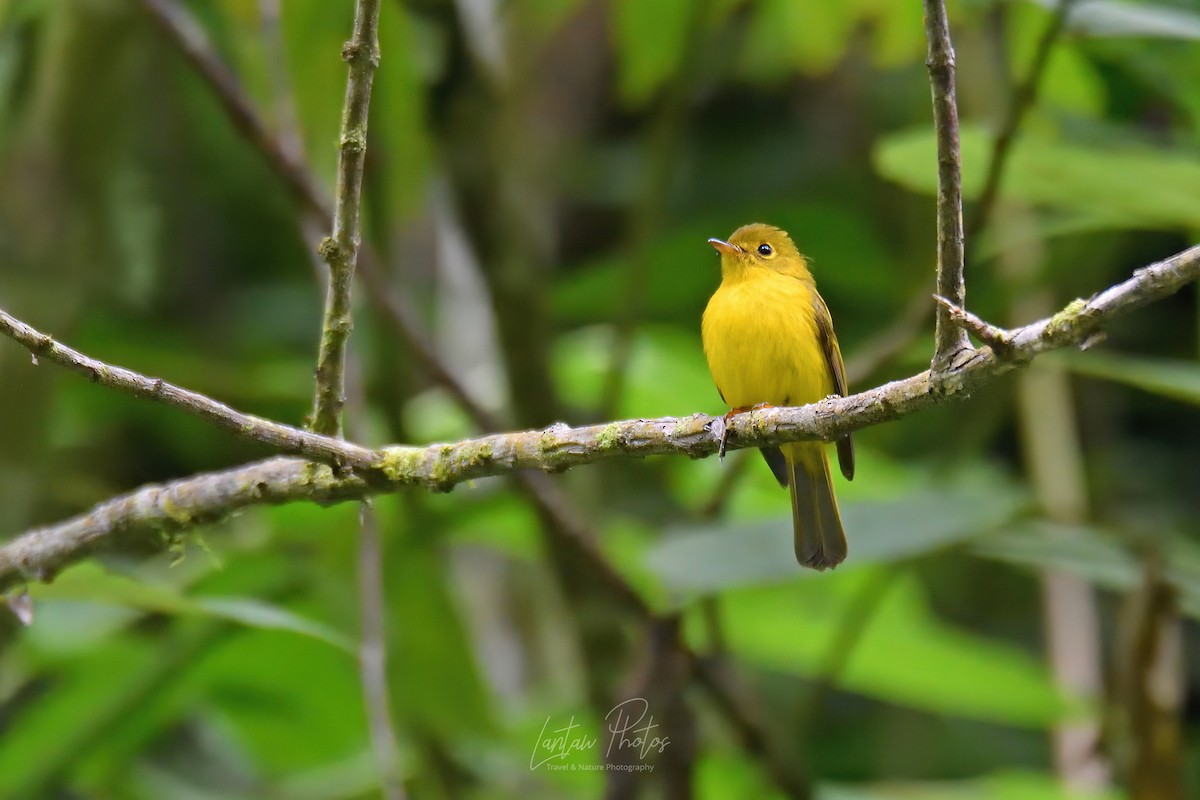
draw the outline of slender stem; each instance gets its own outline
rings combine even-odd
[[[342,436],[341,410],[345,402],[348,339],[353,327],[351,311],[353,281],[360,245],[362,186],[367,144],[370,101],[374,75],[380,60],[378,37],[379,0],[356,0],[353,36],[342,49],[342,56],[349,66],[341,129],[332,235],[321,242],[318,251],[330,269],[316,372],[316,392],[310,424],[317,433]],[[375,514],[367,500],[360,505],[358,562],[359,604],[361,613],[360,670],[372,747],[385,800],[404,800],[402,776],[387,680],[387,660],[382,547]],[[363,414],[361,391],[355,401],[358,420]]]
[[[1017,132],[1036,101],[1038,92],[1053,46],[1062,35],[1070,8],[1076,0],[1061,0],[1055,15],[1039,39],[1031,68],[1023,80],[1013,86],[1005,118],[993,145],[982,192],[965,234],[965,242],[972,242],[989,224],[1002,179]],[[902,354],[920,333],[935,307],[929,303],[927,291],[923,288],[913,295],[895,322],[863,344],[847,361],[847,372],[851,386],[867,379]]]
[[[1114,679],[1115,711],[1121,723],[1117,730],[1118,740],[1114,748],[1122,757],[1131,797],[1164,800],[1185,800],[1189,795],[1182,722],[1184,711],[1185,691],[1182,623],[1179,616],[1179,590],[1165,579],[1161,553],[1151,549],[1144,557],[1141,585],[1125,601],[1118,627],[1118,652]]]
[[[1085,450],[1070,377],[1055,365],[1043,365],[1019,374],[1015,382],[1015,419],[1027,481],[1041,516],[1066,526],[1086,524],[1091,516]],[[1047,662],[1055,683],[1065,696],[1099,698],[1105,694],[1105,673],[1101,615],[1093,586],[1081,577],[1047,565],[1041,575],[1043,631]],[[1066,786],[1076,791],[1100,791],[1111,783],[1111,769],[1101,744],[1105,740],[1100,720],[1083,718],[1061,720],[1050,732],[1056,772]],[[1028,319],[1053,308],[1052,291],[1047,287],[1015,300],[1008,313],[1011,319]],[[1006,279],[1025,286],[1040,267],[1039,259],[1003,253],[998,265]]]
[[[842,611],[833,639],[824,654],[814,682],[795,726],[803,740],[810,737],[830,695],[847,668],[854,653],[884,600],[900,574],[901,567],[890,567],[870,577],[856,592]]]
[[[176,0],[140,0],[143,9],[167,36],[197,73],[210,87],[236,130],[258,150],[272,170],[309,209],[327,222],[332,216],[332,205],[325,196],[325,192],[305,163],[297,149],[288,147],[283,140],[272,132],[232,72],[221,62],[204,32],[188,10]]]
[[[402,771],[398,756],[398,742],[390,707],[391,703],[387,680],[387,657],[384,601],[383,550],[376,515],[369,502],[360,503],[358,560],[359,604],[361,612],[361,636],[359,648],[360,671],[372,747],[385,800],[403,800]]]
[[[1002,357],[1007,357],[1009,346],[1009,335],[1007,331],[989,323],[973,313],[952,304],[944,298],[935,295],[934,300],[940,305],[945,307],[954,321],[975,335],[980,341],[989,346]]]
[[[319,250],[330,271],[316,372],[316,395],[310,423],[313,431],[336,436],[341,430],[341,410],[344,403],[345,361],[346,344],[353,327],[351,312],[351,292],[361,238],[360,231],[362,180],[366,154],[369,110],[373,78],[379,63],[378,26],[380,0],[357,0],[353,35],[343,48],[342,57],[350,65],[342,119],[332,235],[321,242]]]
[[[927,65],[930,75],[938,165],[937,224],[937,294],[960,308],[965,308],[965,287],[963,277],[964,252],[961,175],[958,116],[955,85],[955,58],[944,0],[924,0],[926,34],[928,42]],[[943,371],[958,353],[970,348],[965,331],[955,323],[946,308],[939,308],[936,319],[935,351],[932,363],[934,371]]]
[[[173,0],[142,0],[143,6],[215,94],[234,126],[260,154],[303,208],[323,226],[329,225],[333,214],[333,203],[304,162],[300,162],[284,136],[273,133],[230,71],[224,65],[186,9]],[[357,271],[369,290],[368,296],[385,322],[434,380],[448,390],[483,431],[500,431],[500,422],[472,397],[464,385],[442,361],[422,331],[418,315],[405,298],[394,290],[378,267],[379,259],[368,242],[364,242],[359,253]]]
[[[49,336],[0,310],[0,333],[11,338],[25,347],[37,358],[54,363],[87,378],[93,382],[140,398],[153,400],[178,409],[239,436],[265,444],[282,452],[304,456],[318,462],[341,466],[369,467],[375,459],[370,449],[241,412],[206,396],[171,383],[97,360],[59,343]]]
[[[697,655],[693,655],[693,666],[697,680],[733,728],[744,750],[764,764],[773,782],[792,800],[810,800],[813,796],[813,790],[803,765],[798,763],[792,758],[782,758],[776,754],[771,738],[765,733],[765,728],[752,712],[742,693],[722,671],[719,666]]]
[[[1074,0],[1059,0],[1058,5],[1049,23],[1042,33],[1036,45],[1033,61],[1024,78],[1015,85],[1006,113],[994,143],[983,187],[966,232],[966,241],[973,241],[978,234],[987,227],[994,209],[1004,173],[1016,134],[1030,109],[1035,105],[1043,76],[1055,43],[1059,40],[1065,28]]]
[[[929,295],[923,280],[921,289],[911,296],[904,308],[888,326],[880,330],[858,346],[855,351],[846,361],[847,380],[850,386],[859,385],[871,378],[883,367],[892,363],[908,349],[922,332],[935,307],[929,300]]]

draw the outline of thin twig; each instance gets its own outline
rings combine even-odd
[[[955,322],[975,335],[980,341],[989,346],[1003,358],[1009,357],[1011,349],[1011,344],[1009,332],[987,322],[975,314],[955,305],[943,297],[934,295],[934,300],[947,311]]]
[[[304,165],[304,148],[292,84],[287,67],[286,50],[281,26],[282,0],[259,0],[260,33],[267,62],[270,101],[280,149],[299,165],[301,176],[307,180],[309,174]],[[251,107],[252,122],[257,122],[258,117]]]
[[[398,748],[399,739],[392,713],[391,693],[388,685],[387,606],[385,591],[385,555],[376,509],[368,497],[360,502],[358,525],[357,580],[360,617],[359,672],[371,746],[383,800],[404,800],[403,771]],[[348,354],[348,399],[347,430],[355,437],[363,439],[366,415],[360,359],[352,349]]]
[[[379,774],[380,786],[385,800],[403,800],[402,771],[398,756],[398,741],[391,712],[387,678],[387,658],[384,601],[383,550],[376,515],[369,502],[360,503],[358,563],[359,603],[361,614],[361,637],[359,649],[360,671],[373,753]]]
[[[1037,42],[1032,63],[1024,78],[1015,85],[998,134],[994,142],[983,187],[966,231],[966,240],[971,243],[989,223],[1016,135],[1029,110],[1034,106],[1050,54],[1065,28],[1074,0],[1059,0],[1057,8]]]
[[[842,612],[832,641],[824,653],[813,684],[802,711],[794,727],[803,739],[810,738],[830,694],[837,685],[870,624],[900,573],[901,567],[891,567],[870,577],[864,585],[859,587]]]
[[[944,0],[924,0],[926,34],[928,42],[928,57],[926,62],[930,76],[934,122],[938,159],[937,224],[937,294],[960,308],[965,307],[965,287],[963,277],[964,253],[962,213],[961,164],[959,149],[958,111],[955,90],[955,58]],[[931,367],[936,371],[943,371],[958,353],[970,347],[965,331],[953,321],[948,311],[939,308],[935,332],[935,351]]]
[[[1122,755],[1132,797],[1162,800],[1184,800],[1190,795],[1185,764],[1185,742],[1181,722],[1185,697],[1183,662],[1182,625],[1179,615],[1179,591],[1165,579],[1161,553],[1149,551],[1144,558],[1141,584],[1126,598],[1119,625],[1115,677],[1115,749]]]
[[[232,72],[221,62],[204,32],[187,9],[174,0],[140,0],[142,7],[174,44],[193,68],[210,86],[232,124],[262,155],[274,173],[282,179],[294,195],[327,223],[332,215],[332,204],[323,199],[325,192],[296,150],[287,146],[266,124]]]
[[[700,414],[684,418],[638,419],[584,427],[557,425],[541,430],[507,433],[424,447],[396,446],[370,451],[374,468],[370,481],[293,459],[275,459],[222,473],[195,476],[163,486],[148,487],[114,499],[73,520],[26,533],[0,547],[0,591],[26,579],[51,574],[55,568],[84,557],[90,548],[115,532],[144,533],[186,530],[246,506],[306,499],[322,502],[357,498],[414,484],[444,491],[463,481],[531,469],[554,471],[611,458],[668,454],[698,457],[715,454],[719,444],[709,431],[716,418]],[[758,447],[812,439],[832,440],[851,431],[900,418],[950,399],[963,399],[990,380],[1048,351],[1084,341],[1113,319],[1170,294],[1200,277],[1199,245],[1134,273],[1133,277],[1086,300],[1075,300],[1050,318],[1011,330],[1011,361],[984,348],[938,377],[926,372],[844,398],[831,397],[805,407],[768,409],[734,417],[730,424],[731,448]],[[326,437],[337,446],[355,447]]]
[[[322,225],[329,225],[333,214],[333,202],[305,164],[297,159],[283,136],[273,133],[201,32],[187,10],[173,0],[141,0],[147,11],[210,87],[234,125],[260,154],[304,209]],[[379,266],[380,260],[368,242],[362,242],[357,273],[368,289],[367,295],[384,320],[434,381],[446,388],[477,423],[486,419],[480,428],[489,432],[501,430],[500,422],[474,399],[462,383],[441,360],[422,332],[418,314],[408,301],[391,287]]]
[[[352,467],[369,467],[375,458],[370,450],[356,445],[241,412],[206,396],[171,383],[97,360],[59,343],[49,336],[0,310],[0,332],[24,346],[39,359],[56,364],[85,377],[95,383],[141,398],[153,400],[176,408],[244,438],[260,442],[283,452],[303,456],[322,463]]]
[[[1053,46],[1062,35],[1070,8],[1076,0],[1061,0],[1055,15],[1039,39],[1031,68],[1023,80],[1014,84],[1000,131],[993,142],[983,189],[965,234],[965,243],[972,243],[988,226],[1015,137],[1028,112],[1036,102],[1038,92]],[[895,322],[866,341],[851,356],[846,365],[849,383],[853,385],[868,379],[904,352],[919,334],[936,307],[928,302],[928,292],[923,288],[912,296]]]
[[[340,416],[344,397],[345,349],[352,328],[351,307],[352,284],[359,252],[362,181],[366,153],[370,99],[374,75],[379,63],[378,24],[380,0],[357,0],[353,35],[343,48],[342,57],[350,65],[342,119],[332,235],[321,243],[319,251],[329,267],[330,272],[316,373],[316,393],[311,422],[313,431],[333,435],[341,430]]]
[[[341,437],[342,430],[341,414],[347,385],[347,342],[352,328],[351,307],[353,282],[360,244],[362,182],[366,156],[370,100],[374,75],[380,60],[378,36],[379,0],[356,0],[353,35],[341,52],[349,68],[342,120],[332,235],[320,243],[318,251],[330,268],[316,373],[316,386],[311,425],[315,432]],[[379,775],[380,789],[385,800],[403,800],[405,796],[387,678],[387,663],[383,553],[376,515],[368,499],[362,500],[359,517],[358,580],[361,627],[359,650],[361,675],[372,750]],[[360,376],[348,383],[355,389],[354,408],[358,424],[365,413]]]
[[[870,338],[859,345],[846,361],[847,382],[850,386],[860,385],[874,376],[881,368],[892,363],[908,349],[922,332],[935,307],[930,301],[923,283],[922,289],[912,296],[904,308],[888,326],[873,334]]]
[[[721,670],[720,666],[692,653],[694,669],[699,683],[706,691],[722,714],[731,724],[745,751],[764,763],[773,782],[792,800],[810,800],[813,795],[812,788],[801,765],[792,760],[780,757],[776,752],[762,722],[753,715],[742,693]]]

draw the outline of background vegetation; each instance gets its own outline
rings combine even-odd
[[[852,555],[834,574],[801,573],[790,556],[788,500],[756,456],[607,462],[553,477],[608,559],[654,610],[652,621],[624,611],[585,563],[556,544],[556,520],[511,481],[490,478],[441,496],[418,491],[378,498],[390,699],[406,790],[412,798],[625,797],[1056,798],[1071,784],[1094,796],[1183,798],[1200,791],[1192,704],[1200,597],[1197,291],[1192,289],[1117,324],[1102,347],[1047,357],[975,398],[860,432],[858,480],[838,484]],[[366,174],[365,231],[385,286],[410,301],[442,361],[505,428],[722,411],[699,348],[698,317],[719,276],[707,239],[755,219],[785,226],[810,257],[859,389],[926,368],[933,347],[926,297],[933,286],[935,165],[921,3],[890,0],[514,0],[384,2]],[[313,243],[326,233],[152,16],[131,0],[0,1],[0,307],[93,356],[186,385],[251,413],[299,424],[309,409],[322,295]],[[107,554],[30,589],[34,624],[0,619],[0,797],[354,798],[379,796],[388,769],[374,755],[356,652],[362,614],[357,508],[296,504],[242,513],[178,541],[168,555]],[[1005,125],[1020,121],[994,207],[967,206],[968,305],[996,324],[1027,323],[1192,243],[1200,224],[1200,14],[1189,0],[1077,0],[1063,30],[1055,2],[953,2],[966,196],[979,199]],[[115,494],[268,454],[179,413],[94,386],[4,344],[0,349],[0,538],[71,516]],[[353,3],[319,0],[217,0],[184,4],[276,135],[331,188]],[[404,346],[376,288],[359,289],[348,431],[362,443],[447,441],[479,430],[474,420]],[[647,774],[532,768],[543,730],[574,723],[601,743],[561,762],[600,765],[608,709],[641,696],[671,741]],[[713,679],[701,680],[665,646],[677,624]],[[1022,118],[1022,84],[1041,90]]]

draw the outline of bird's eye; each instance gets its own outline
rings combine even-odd
[[[770,245],[765,243],[761,243],[757,248],[757,252],[764,257],[768,257],[772,255],[773,251]]]

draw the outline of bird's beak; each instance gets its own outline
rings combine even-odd
[[[707,242],[723,255],[733,255],[743,252],[741,248],[726,241],[716,238],[710,238]]]

